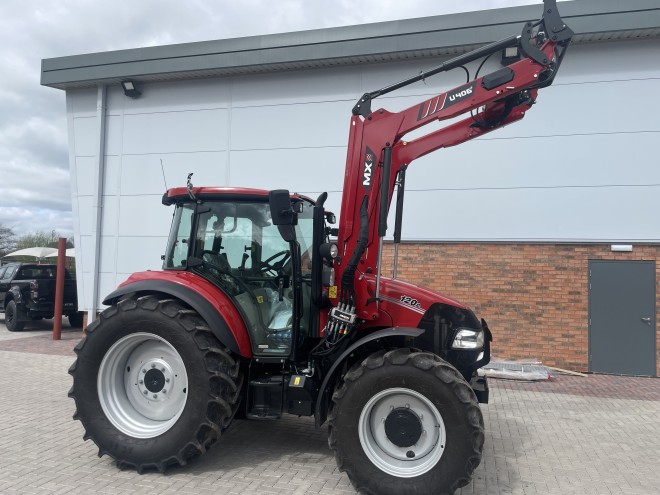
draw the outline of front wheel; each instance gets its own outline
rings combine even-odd
[[[333,403],[329,418],[329,445],[334,451],[339,468],[347,473],[355,488],[362,493],[377,494],[453,494],[456,489],[468,483],[474,470],[480,462],[484,438],[483,419],[474,393],[456,369],[435,355],[402,348],[387,352],[383,351],[372,355],[349,370],[333,395]]]
[[[80,419],[86,431],[85,439],[91,438],[99,447],[99,455],[108,454],[123,466],[132,466],[140,472],[147,469],[165,470],[171,465],[183,465],[209,448],[229,425],[237,409],[242,379],[239,363],[219,342],[198,314],[175,300],[145,296],[123,300],[104,311],[99,319],[88,326],[85,337],[75,349],[78,357],[69,371],[75,381],[69,394],[75,401],[77,409],[74,419]]]

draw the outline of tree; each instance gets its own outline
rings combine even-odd
[[[38,231],[20,236],[15,245],[15,249],[23,249],[33,247],[52,247],[57,248],[58,243],[58,239],[61,235],[56,231],[54,230],[50,232]]]
[[[11,228],[6,227],[0,224],[0,257],[1,257],[14,250],[15,246],[15,235]]]

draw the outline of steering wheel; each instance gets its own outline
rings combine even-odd
[[[272,271],[276,273],[279,272],[289,259],[291,255],[289,250],[283,250],[271,256],[265,260],[261,261],[260,268],[261,273],[266,273]],[[281,258],[278,262],[273,262],[276,258]]]

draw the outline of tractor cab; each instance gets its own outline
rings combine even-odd
[[[208,280],[224,292],[235,304],[250,334],[253,355],[259,356],[288,357],[292,350],[294,335],[300,343],[309,335],[312,323],[310,319],[313,248],[313,204],[308,198],[294,197],[291,202],[296,211],[297,223],[292,227],[294,235],[286,240],[272,220],[268,192],[256,190],[238,190],[231,188],[195,188],[191,193],[179,194],[172,190],[165,198],[176,207],[163,265],[164,270],[188,270]]]

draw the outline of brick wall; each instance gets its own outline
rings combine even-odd
[[[478,316],[485,318],[494,334],[493,355],[503,358],[539,359],[545,364],[578,371],[588,371],[588,260],[656,260],[656,285],[660,279],[660,245],[635,245],[632,253],[611,253],[610,245],[574,244],[430,243],[403,243],[399,249],[399,278],[449,295],[470,306]],[[391,274],[393,245],[386,244],[384,254],[384,274]],[[657,345],[657,373],[660,377],[660,338],[656,338]],[[660,291],[656,290],[656,316],[660,307]]]

